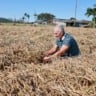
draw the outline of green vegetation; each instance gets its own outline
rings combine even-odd
[[[93,8],[87,8],[87,10],[85,14],[85,15],[89,17],[90,16],[94,17],[92,19],[92,24],[94,28],[96,24],[96,6],[95,4]]]
[[[1,22],[5,23],[9,23],[14,22],[10,19],[4,18],[0,18],[0,24]]]
[[[52,14],[48,13],[42,13],[38,15],[37,16],[37,20],[40,20],[49,22],[55,18],[56,17]]]

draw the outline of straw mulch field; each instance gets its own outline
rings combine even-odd
[[[42,59],[43,57],[43,52],[51,48],[55,41],[55,39],[53,33],[53,26],[37,26],[25,25],[19,26],[5,25],[0,25],[0,96],[96,96],[96,29],[88,28],[76,28],[66,27],[65,30],[67,32],[74,36],[74,37],[77,41],[81,51],[81,56],[73,58],[67,58],[65,59],[55,58],[51,61],[53,62],[45,63],[44,63]]]

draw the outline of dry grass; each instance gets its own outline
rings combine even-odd
[[[42,53],[46,50],[47,50],[52,46],[55,41],[54,42],[53,32],[52,34],[53,27],[51,26],[40,26],[36,27],[32,26],[20,26],[0,25],[0,96],[96,96],[96,29],[73,28],[69,28],[69,27],[65,28],[66,31],[74,36],[78,42],[82,55],[78,57],[74,58],[68,58],[61,60],[58,58],[54,58],[54,60],[50,63],[44,64],[42,61],[42,57],[43,57]]]

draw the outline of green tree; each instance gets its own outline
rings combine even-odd
[[[27,14],[28,21],[29,23],[30,16],[31,15]]]
[[[12,23],[14,21],[11,19],[0,17],[0,23]]]
[[[37,15],[37,20],[40,20],[49,22],[55,18],[56,17],[52,14],[48,13],[42,13]]]
[[[87,10],[85,14],[85,15],[89,17],[90,16],[94,17],[92,19],[92,20],[94,24],[93,23],[93,27],[95,27],[96,21],[96,6],[95,4],[93,8],[87,8]]]
[[[22,20],[24,23],[25,18],[23,15]]]
[[[24,17],[28,18],[28,22],[29,22],[30,16],[29,14],[25,13],[24,12]]]

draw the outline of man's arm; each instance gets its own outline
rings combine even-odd
[[[69,46],[64,45],[59,49],[61,50],[59,50],[55,53],[54,54],[44,58],[44,61],[50,61],[51,59],[51,58],[63,55],[69,48]]]
[[[54,55],[53,53],[53,57],[56,56],[60,56],[64,55],[64,54],[69,48],[69,46],[64,45],[59,49],[61,50],[58,50]]]
[[[55,51],[56,53],[57,47],[57,45],[54,45],[51,49],[44,53],[46,56],[52,55]]]

